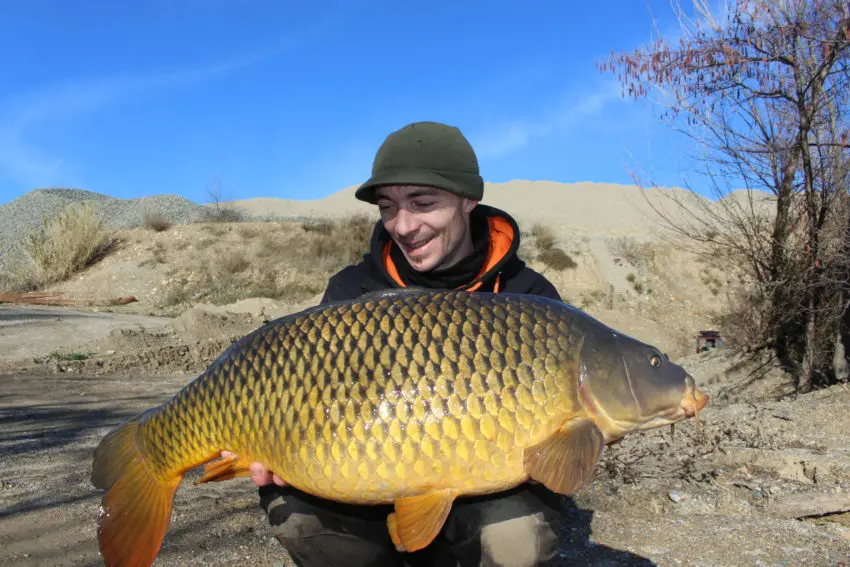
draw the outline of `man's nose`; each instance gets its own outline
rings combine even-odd
[[[400,208],[396,216],[396,231],[399,235],[404,236],[414,233],[418,226],[418,222],[415,216],[404,208]]]

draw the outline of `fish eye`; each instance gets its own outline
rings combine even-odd
[[[648,360],[651,366],[655,368],[659,368],[663,365],[663,360],[662,356],[655,352],[649,352],[648,355]]]

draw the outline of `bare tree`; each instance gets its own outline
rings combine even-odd
[[[217,175],[213,175],[207,189],[207,194],[209,198],[209,202],[212,203],[214,208],[208,216],[212,220],[218,222],[238,222],[246,219],[242,211],[237,208],[233,204],[226,201],[223,195],[223,184]]]
[[[837,205],[846,194],[847,114],[850,89],[850,11],[843,0],[731,0],[722,18],[714,18],[705,0],[694,0],[694,18],[690,17],[677,0],[671,0],[683,34],[675,44],[661,38],[630,53],[615,54],[601,65],[603,71],[617,74],[625,94],[637,98],[660,94],[661,118],[694,142],[694,159],[701,164],[717,197],[723,197],[736,184],[749,190],[746,200],[718,199],[718,206],[695,212],[689,225],[667,216],[670,225],[693,240],[708,244],[711,251],[724,250],[744,260],[753,280],[753,296],[763,302],[764,314],[751,341],[758,347],[771,346],[779,360],[796,373],[799,391],[811,390],[816,367],[823,364],[824,354],[817,349],[818,331],[824,322],[836,329],[839,324],[835,316],[838,300],[830,301],[836,285],[825,272],[823,240],[827,224],[835,221]],[[771,196],[769,208],[755,196],[766,193]]]

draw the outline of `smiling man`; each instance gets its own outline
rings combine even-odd
[[[369,251],[361,262],[347,267],[330,278],[322,303],[355,298],[369,292],[411,286],[442,289],[533,294],[561,299],[554,285],[516,256],[521,237],[516,222],[506,212],[480,204],[484,187],[474,150],[458,128],[434,122],[417,122],[390,134],[377,152],[370,179],[355,191],[358,199],[377,205],[381,218],[374,230]],[[389,507],[353,506],[322,500],[289,487],[259,463],[252,464],[253,481],[260,485],[261,502],[276,536],[299,566],[480,566],[524,567],[545,564],[556,555],[557,539],[551,522],[558,517],[560,499],[539,486],[525,485],[504,493],[456,500],[441,536],[426,549],[415,553],[396,553],[385,525]]]

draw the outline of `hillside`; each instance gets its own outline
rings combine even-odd
[[[23,204],[43,212],[61,199],[92,201],[118,231],[118,245],[102,260],[67,281],[48,287],[47,292],[58,292],[82,305],[104,302],[112,298],[134,296],[138,301],[109,309],[142,314],[175,317],[189,309],[215,306],[216,310],[251,312],[257,317],[276,316],[319,300],[329,275],[360,257],[377,216],[374,207],[354,200],[352,186],[321,200],[308,201],[261,198],[223,203],[251,220],[238,222],[204,222],[206,207],[175,197],[155,197],[126,201],[94,193],[56,190],[32,192],[0,208],[0,217],[14,214],[23,219],[33,218],[21,213]],[[564,184],[545,182],[514,181],[486,186],[484,202],[511,212],[518,219],[522,232],[521,256],[554,283],[564,298],[619,330],[659,346],[674,357],[692,353],[696,332],[713,326],[713,316],[722,311],[726,295],[736,284],[733,271],[715,261],[698,258],[678,247],[649,203],[683,218],[678,201],[710,208],[716,204],[679,189],[654,189],[644,192],[635,187],[590,183]],[[160,232],[142,226],[144,215],[153,209],[171,226]],[[559,248],[575,265],[568,268],[546,257],[545,247]],[[252,319],[243,330],[247,332],[258,319]]]

